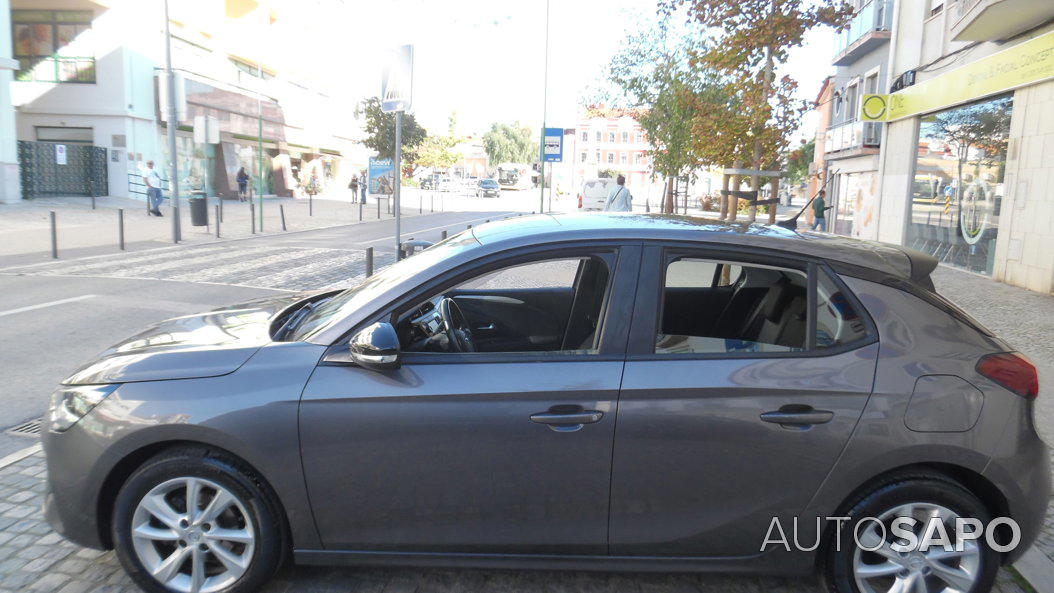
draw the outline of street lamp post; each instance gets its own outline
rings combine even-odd
[[[172,67],[171,40],[168,0],[164,1],[165,29],[166,67],[168,104],[168,119],[167,126],[170,162],[171,203],[172,225],[172,237],[173,243],[178,243],[181,239],[181,234],[179,210],[179,188],[176,132],[178,128],[177,101],[177,92],[174,72]]]
[[[550,1],[546,0],[545,31],[545,49],[543,91],[543,117],[541,129],[539,159],[540,157],[540,194],[539,213],[545,212],[545,160],[544,155],[546,120],[547,118],[547,91],[548,75],[549,53],[549,23]]]

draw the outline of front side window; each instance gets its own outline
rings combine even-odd
[[[438,293],[398,315],[395,326],[404,352],[425,354],[452,353],[595,352],[598,346],[599,326],[602,308],[608,293],[610,272],[606,261],[599,257],[586,256],[541,260],[507,267],[481,274]],[[465,338],[472,344],[469,350],[462,348]]]
[[[816,334],[811,346],[808,337],[809,328],[808,279],[806,272],[794,269],[685,257],[667,263],[661,303],[662,310],[655,342],[655,354],[765,353],[800,352],[812,347],[818,350],[849,344],[868,336],[868,330],[864,320],[838,285],[822,271],[818,271],[815,319]]]

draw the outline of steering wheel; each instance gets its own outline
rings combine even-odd
[[[476,352],[468,322],[457,303],[451,298],[444,297],[440,302],[438,308],[452,351],[459,352]]]

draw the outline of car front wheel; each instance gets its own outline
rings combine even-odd
[[[829,590],[834,593],[987,593],[993,585],[1000,565],[999,554],[985,543],[984,537],[975,540],[964,538],[961,546],[956,546],[959,519],[977,519],[986,527],[991,517],[983,502],[957,483],[942,476],[906,475],[885,480],[857,501],[845,515],[849,517],[838,532],[832,531],[828,536],[823,571]],[[940,522],[952,543],[951,547],[937,545],[927,548],[903,549],[908,540],[894,536],[892,522],[899,517],[915,519],[911,529],[919,542],[926,540],[925,531],[938,535],[940,529],[934,522]]]
[[[115,503],[112,533],[117,555],[128,573],[145,591],[193,593],[238,593],[256,590],[274,574],[282,560],[282,538],[275,506],[248,471],[235,460],[204,449],[181,449],[153,458],[136,471],[120,490]]]

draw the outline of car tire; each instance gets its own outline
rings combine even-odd
[[[884,572],[882,566],[892,567],[898,563],[879,554],[860,550],[854,537],[858,526],[862,539],[866,539],[868,529],[874,522],[859,523],[865,518],[882,516],[910,504],[917,505],[921,516],[928,509],[945,509],[958,516],[979,519],[985,526],[992,518],[985,505],[973,494],[956,481],[943,475],[915,472],[891,476],[873,485],[863,494],[850,501],[847,511],[839,514],[850,519],[836,524],[840,529],[829,528],[819,570],[830,593],[885,593],[896,579],[922,579],[931,591],[941,591],[947,584],[929,560],[897,555],[905,565],[897,574],[863,578],[856,573],[860,566],[865,574]],[[994,584],[1000,565],[1000,554],[988,546],[983,538],[976,540],[977,552],[940,563],[955,569],[965,569],[974,579],[968,593],[987,593]],[[949,530],[950,536],[954,542],[954,532]],[[904,591],[916,591],[907,586]],[[864,545],[874,547],[865,541]],[[859,586],[862,579],[865,586]]]
[[[192,589],[194,564],[201,558],[201,573],[214,580],[205,583],[230,582],[216,591],[224,593],[246,593],[257,590],[271,578],[282,564],[287,549],[284,525],[278,504],[259,478],[248,468],[232,457],[206,448],[179,448],[161,454],[149,460],[134,472],[123,485],[116,498],[111,529],[116,555],[133,580],[145,591],[160,593]],[[222,488],[234,501],[211,523],[185,526],[193,532],[182,530],[184,519],[177,520],[181,529],[168,528],[150,509],[157,508],[144,500],[149,494],[152,501],[170,485],[176,484],[170,493],[161,495],[175,514],[167,517],[173,520],[186,516],[186,504],[181,510],[179,493],[181,479],[185,483],[193,482],[200,493],[199,518],[205,519],[211,502],[228,499],[219,495]],[[166,574],[158,562],[172,559],[178,553],[185,554],[174,578],[165,581],[169,586],[158,580],[144,562],[153,564],[157,573]],[[166,540],[156,542],[141,535],[143,529],[164,532]],[[220,552],[239,567],[248,561],[241,573],[220,560]],[[183,502],[189,498],[190,488],[184,488]],[[221,539],[228,533],[239,541]],[[142,522],[143,513],[148,513],[149,522]],[[133,523],[140,527],[133,536]],[[244,543],[250,533],[252,537],[251,543]],[[211,546],[223,546],[224,553]],[[178,539],[170,542],[173,532]]]

